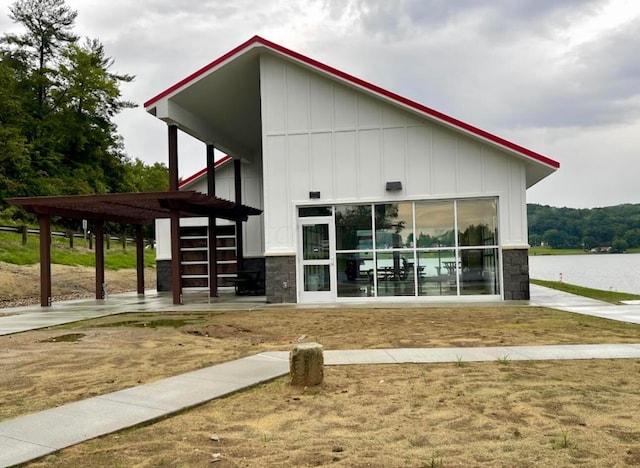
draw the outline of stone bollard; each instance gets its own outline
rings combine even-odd
[[[301,343],[296,345],[290,353],[290,370],[291,384],[295,386],[314,386],[323,383],[323,367],[324,363],[322,345],[312,342],[310,343]]]

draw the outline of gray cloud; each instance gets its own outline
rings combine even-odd
[[[122,88],[126,98],[141,103],[256,34],[390,90],[559,160],[564,168],[529,191],[530,200],[554,205],[589,206],[640,201],[634,178],[640,170],[635,138],[640,132],[640,58],[635,49],[640,40],[640,17],[580,42],[566,35],[575,25],[598,16],[609,0],[303,0],[292,2],[269,0],[109,0],[66,0],[69,5],[79,11],[77,33],[102,39],[117,71],[135,74],[138,79]],[[139,108],[124,112],[117,120],[129,154],[149,162],[158,160],[166,162],[166,139],[164,125]],[[181,147],[181,176],[187,176],[205,166],[203,145],[183,137]],[[1,7],[0,12],[0,32],[12,26]],[[593,194],[594,179],[600,191]],[[626,169],[616,176],[619,166]]]

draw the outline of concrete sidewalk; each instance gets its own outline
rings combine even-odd
[[[96,437],[160,418],[231,393],[288,374],[288,352],[268,352],[168,378],[151,383],[92,398],[9,420],[0,423],[0,466],[4,467],[33,460],[67,447]],[[467,348],[437,348],[415,349],[330,350],[324,352],[325,365],[428,363],[510,360],[603,359],[622,358],[640,358],[640,343],[634,344],[606,345],[515,346]]]

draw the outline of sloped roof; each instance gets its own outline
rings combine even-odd
[[[247,118],[245,133],[250,128],[259,133],[259,76],[254,76],[249,72],[259,72],[259,65],[255,59],[262,53],[269,53],[298,64],[325,76],[417,114],[429,120],[437,122],[457,131],[500,148],[527,161],[527,185],[530,186],[558,169],[560,165],[557,161],[419,103],[327,65],[258,36],[255,36],[150,99],[144,103],[146,110],[156,116],[157,107],[174,98],[184,99],[180,106],[197,103],[192,96],[181,95],[192,86],[205,87],[204,82],[218,73],[217,83],[206,88],[210,93],[214,86],[240,86],[237,80],[245,80],[243,91],[235,93],[234,97],[236,101],[243,96],[247,111],[243,117]],[[246,151],[258,151],[260,143],[254,135],[254,143],[247,146]],[[234,121],[232,116],[226,116],[232,122],[229,127],[237,128],[242,126],[240,120]],[[228,132],[221,131],[219,140],[223,141]],[[238,138],[251,142],[249,135],[245,134]],[[195,129],[183,129],[197,137]],[[221,148],[232,153],[234,148]],[[256,114],[248,118],[249,112]],[[209,124],[216,123],[209,118]]]
[[[207,172],[207,168],[206,167],[179,182],[179,188],[181,189],[188,186],[202,177],[206,176]],[[220,167],[233,159],[230,156],[226,155],[225,156],[214,162],[214,170]]]

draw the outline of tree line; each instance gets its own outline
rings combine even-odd
[[[560,208],[535,204],[527,205],[529,232],[529,244],[533,246],[547,245],[553,248],[579,248],[588,250],[600,247],[610,247],[615,251],[624,251],[630,248],[640,247],[640,204],[625,204],[609,207],[586,209]]]
[[[145,165],[140,159],[132,159],[125,153],[123,143],[113,119],[120,111],[137,106],[121,97],[121,86],[132,81],[134,76],[113,71],[114,60],[106,55],[103,44],[96,38],[79,38],[73,31],[77,13],[66,5],[64,0],[17,0],[10,8],[9,18],[22,30],[18,33],[5,33],[0,38],[0,208],[5,216],[16,215],[15,210],[6,206],[3,199],[11,197],[146,191],[160,191],[168,188],[168,170],[164,164]]]

